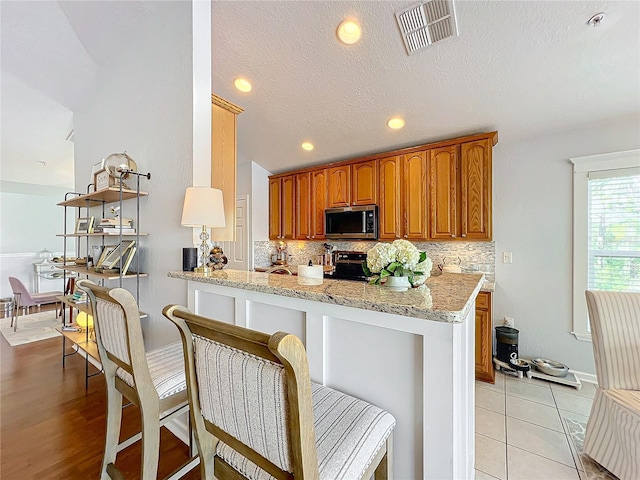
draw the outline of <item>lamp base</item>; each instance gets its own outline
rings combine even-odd
[[[201,267],[197,267],[193,269],[194,273],[207,274],[211,273],[213,272],[213,268],[205,266]]]

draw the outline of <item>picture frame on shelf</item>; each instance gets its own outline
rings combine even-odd
[[[108,246],[104,246],[104,247],[100,256],[96,264],[95,265],[96,268],[102,268],[104,263],[104,261],[113,251],[113,250],[117,248],[117,245],[112,245]]]
[[[115,179],[110,174],[108,170],[102,169],[94,174],[94,180],[95,192],[100,191],[108,188],[115,185]]]
[[[91,181],[95,181],[95,175],[100,171],[105,169],[104,166],[104,159],[102,159],[102,160],[93,165],[91,175]]]
[[[94,218],[93,216],[89,217],[80,217],[76,219],[75,229],[74,234],[89,234],[93,232],[93,228]]]
[[[114,268],[120,262],[121,258],[125,256],[128,250],[134,246],[136,240],[124,240],[111,251],[105,258],[102,263],[101,267],[109,269]]]
[[[134,246],[129,249],[129,252],[124,261],[122,265],[121,271],[122,275],[126,275],[128,271],[129,267],[136,252],[137,248]]]

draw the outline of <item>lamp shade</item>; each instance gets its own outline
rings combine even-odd
[[[208,187],[187,187],[185,196],[181,224],[182,226],[195,227],[225,227],[225,220],[223,200],[223,194],[221,190]]]

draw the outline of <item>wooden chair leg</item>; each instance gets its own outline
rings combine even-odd
[[[386,452],[379,464],[374,473],[374,480],[393,480],[393,455],[392,434],[387,438],[386,445]]]
[[[107,384],[107,422],[105,440],[105,448],[101,471],[102,479],[110,478],[107,470],[109,464],[115,463],[117,454],[122,414],[122,395],[115,387],[115,380],[113,377],[109,378],[105,376]]]
[[[141,476],[141,480],[156,480],[159,458],[160,434],[159,413],[157,408],[141,408],[142,424],[142,453]]]

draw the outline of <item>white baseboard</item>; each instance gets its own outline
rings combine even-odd
[[[588,373],[572,370],[570,370],[570,372],[574,373],[578,379],[582,382],[588,383],[597,384],[597,376],[594,374]]]

